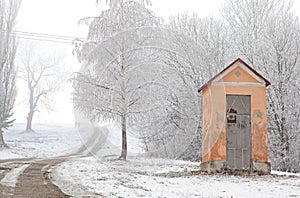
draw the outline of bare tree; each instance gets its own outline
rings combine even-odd
[[[26,82],[28,94],[29,111],[27,117],[26,132],[33,132],[32,125],[33,118],[35,113],[40,110],[39,107],[41,107],[47,110],[52,110],[53,100],[54,93],[58,92],[63,85],[63,82],[66,81],[66,74],[65,70],[62,66],[62,54],[52,54],[44,50],[40,45],[38,46],[31,42],[25,42],[20,51],[19,70],[20,78]]]
[[[14,120],[10,119],[13,114],[12,109],[14,105],[16,93],[15,80],[16,74],[14,65],[16,64],[14,62],[17,49],[17,45],[16,40],[13,34],[13,29],[15,25],[17,15],[21,2],[22,1],[14,0],[9,1],[5,0],[0,0],[0,147],[7,147],[4,141],[3,136],[3,129],[6,129],[11,126]]]

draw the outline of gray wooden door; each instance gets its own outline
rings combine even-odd
[[[227,156],[226,158],[227,168],[232,169],[249,169],[251,166],[251,124],[250,103],[251,99],[250,96],[242,95],[226,95],[226,111],[227,109],[226,115],[227,119],[226,136],[226,152]]]

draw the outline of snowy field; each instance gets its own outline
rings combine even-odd
[[[89,156],[82,156],[78,158],[71,158],[63,163],[56,166],[51,169],[51,179],[57,185],[66,193],[78,197],[86,196],[95,197],[300,197],[300,174],[290,174],[273,171],[273,175],[265,176],[251,176],[245,177],[237,176],[215,175],[192,175],[191,172],[198,169],[200,163],[176,160],[172,160],[152,158],[148,158],[140,154],[142,151],[136,138],[133,133],[129,133],[129,157],[127,161],[123,161],[117,160],[120,153],[121,142],[119,128],[112,125],[106,125],[97,127],[92,130],[84,128],[80,130],[75,129],[72,125],[35,125],[35,129],[36,133],[26,134],[22,133],[25,127],[25,124],[17,124],[4,133],[4,137],[10,148],[0,151],[0,159],[21,158],[45,158],[71,154],[81,151]]]
[[[34,133],[23,133],[26,126],[24,123],[15,123],[14,125],[3,133],[5,141],[9,147],[9,149],[0,150],[0,159],[27,158],[46,158],[79,153],[93,155],[93,153],[102,153],[108,155],[109,152],[116,153],[121,153],[121,135],[120,128],[111,124],[105,124],[101,126],[93,126],[89,124],[79,128],[75,128],[73,124],[55,124],[51,125],[43,124],[34,124]],[[135,155],[143,151],[142,150],[135,135],[129,132],[128,135],[128,151],[131,155]]]
[[[198,168],[199,163],[171,160],[155,159],[140,157],[131,157],[126,161],[115,160],[117,156],[111,156],[100,158],[90,157],[71,160],[57,166],[52,173],[52,179],[63,191],[76,197],[86,196],[95,197],[193,197],[247,197],[251,198],[256,197],[300,197],[300,175],[294,174],[289,176],[283,173],[282,176],[276,174],[267,176],[247,176],[205,175],[187,175],[190,171]]]
[[[25,133],[23,132],[26,126],[25,124],[20,123],[16,123],[8,130],[3,133],[5,141],[10,149],[0,150],[0,159],[23,158],[45,158],[57,156],[64,155],[76,152],[76,151],[82,143],[80,135],[73,125],[69,124],[50,125],[40,124],[35,124],[34,127],[35,133]]]

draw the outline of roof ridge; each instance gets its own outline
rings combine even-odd
[[[271,83],[265,78],[255,70],[248,64],[243,60],[240,58],[238,58],[232,62],[226,67],[213,77],[198,89],[198,92],[202,91],[206,86],[207,86],[215,79],[227,70],[236,63],[239,62],[240,62],[248,68],[256,75],[264,80],[266,84],[266,87],[270,85]]]

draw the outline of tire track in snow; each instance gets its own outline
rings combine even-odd
[[[0,184],[11,187],[15,187],[18,180],[19,175],[21,175],[24,171],[30,164],[25,164],[13,169],[7,174],[5,176],[0,182]]]

